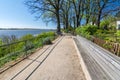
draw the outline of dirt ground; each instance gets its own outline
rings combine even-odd
[[[65,36],[62,40],[53,50],[43,63],[31,74],[29,78],[26,79],[29,80],[86,80],[84,76],[84,74],[81,68],[78,56],[74,45],[73,40],[71,36]],[[36,67],[36,66],[40,64],[41,62],[45,57],[49,51],[51,49],[47,49],[49,50],[44,53],[46,54],[42,56],[36,60],[24,70],[22,69],[24,68],[39,55],[48,47],[51,45],[47,46],[30,56],[28,59],[26,59],[13,67],[1,74],[0,75],[0,80],[9,80],[13,77],[19,72],[22,70],[23,70],[20,74],[16,76],[13,80],[25,80],[28,76]]]

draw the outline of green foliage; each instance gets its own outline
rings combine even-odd
[[[46,32],[47,36],[55,36],[56,35],[55,32]]]
[[[109,24],[110,24],[109,20],[105,20],[101,21],[100,25],[101,29],[105,29],[103,28],[107,29]]]
[[[97,30],[97,26],[91,25],[85,25],[87,26],[83,26],[76,28],[76,33],[78,34],[82,34],[82,35],[86,34],[93,35]]]
[[[74,28],[72,26],[68,26],[68,30],[70,31],[74,31]]]
[[[97,26],[89,25],[85,25],[87,26],[83,26],[76,28],[76,33],[85,37],[89,39],[91,38],[91,34],[92,35],[96,37],[106,41],[115,42],[116,41],[115,34],[114,36],[115,31],[111,30],[99,29],[97,29]],[[116,36],[120,36],[120,31],[117,31]],[[119,38],[116,39],[119,40]]]
[[[117,40],[114,41],[120,42],[120,30],[116,30],[118,31],[113,35],[115,35],[115,39]]]
[[[107,41],[104,45],[103,43],[103,47],[109,50],[112,48],[112,44],[111,46]]]
[[[114,33],[115,33],[115,32],[108,30],[106,30],[98,29],[94,35],[94,36],[103,40],[112,42],[116,41]]]
[[[105,30],[98,29],[94,35],[96,37],[100,37],[104,36],[104,34]]]
[[[50,36],[55,36],[55,32],[44,32],[40,34],[36,37],[40,38],[44,38]]]
[[[55,32],[44,32],[46,33],[42,33],[34,37],[33,35],[29,34],[26,35],[21,37],[19,41],[15,42],[14,41],[14,45],[12,41],[8,42],[10,43],[5,45],[7,46],[4,46],[0,47],[0,58],[1,62],[0,63],[0,67],[5,64],[5,63],[10,61],[13,60],[17,59],[18,57],[28,55],[26,54],[31,53],[31,51],[39,47],[43,46],[43,44],[51,44],[52,42],[53,39],[54,41],[56,34],[55,36]],[[1,42],[3,40],[0,40],[0,43],[1,44],[4,42]],[[9,38],[7,38],[7,41],[9,41]],[[6,41],[6,38],[5,39]]]
[[[0,45],[2,45],[2,39],[0,39]]]
[[[116,21],[116,18],[112,16],[110,16],[110,15],[104,18],[104,19],[101,21],[100,25],[101,29],[105,29],[105,30],[115,30],[116,28],[115,26],[113,26],[114,23],[113,22],[115,22]],[[112,24],[111,23],[112,23]]]
[[[78,34],[83,36],[87,38],[87,39],[91,39],[91,35],[94,35],[95,34],[97,30],[97,26],[91,25],[85,25],[87,26],[83,26],[76,28],[75,32]]]
[[[118,31],[114,34],[117,36],[120,36],[120,30],[116,30]]]
[[[52,44],[51,38],[50,37],[46,37],[43,41],[44,46],[45,45],[48,44]]]
[[[25,44],[24,49],[26,51],[30,49],[34,48],[34,44],[32,43],[33,42],[28,40]]]
[[[91,25],[87,25],[87,32],[91,33],[89,34],[92,35],[97,31],[97,26]]]
[[[13,42],[18,41],[18,40],[15,35],[7,36],[8,35],[3,35],[1,40],[2,42],[2,44],[8,44]]]
[[[109,29],[113,31],[116,31],[116,26],[110,25]]]
[[[66,33],[70,33],[74,32],[74,28],[69,26],[68,29],[62,30]]]
[[[23,36],[19,39],[23,40],[27,40],[30,39],[34,37],[32,34],[28,34]]]
[[[67,29],[65,29],[64,32],[67,33],[70,31]]]
[[[2,38],[2,43],[5,44],[9,44],[10,42],[10,36],[7,36],[3,35]]]
[[[103,39],[106,41],[111,42],[115,42],[116,41],[114,37],[107,36]]]

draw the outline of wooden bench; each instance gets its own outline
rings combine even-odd
[[[120,80],[120,58],[116,56],[108,51],[102,48],[88,40],[82,37],[78,36],[75,38],[74,39],[76,44],[79,52],[80,52],[81,60],[83,64],[81,64],[82,67],[85,74],[87,80]]]

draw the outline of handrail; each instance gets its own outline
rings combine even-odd
[[[18,57],[22,55],[23,56],[25,56],[32,52],[34,52],[32,51],[41,46],[42,48],[43,44],[43,40],[44,38],[40,36],[36,36],[38,37],[34,37],[29,39],[13,42],[8,44],[0,45],[0,49],[4,52],[0,52],[1,53],[3,54],[3,57],[0,57],[0,61],[1,59],[0,63],[0,67],[3,65],[5,65],[3,64],[12,60],[16,60],[17,58]],[[24,43],[19,47],[23,47],[21,48],[17,47],[16,49],[17,43],[19,46],[19,43]],[[35,40],[36,39],[38,38],[39,41],[34,42]],[[49,35],[48,37],[50,37]],[[55,37],[54,35],[53,37]],[[31,42],[28,42],[29,41]]]
[[[36,38],[40,38],[38,37],[34,37],[29,39],[23,40],[22,40],[10,43],[2,45],[0,45],[0,47],[6,46],[18,43],[23,42],[25,42]]]

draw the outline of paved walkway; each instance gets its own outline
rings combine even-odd
[[[1,74],[0,75],[0,80],[85,80],[85,78],[81,68],[79,60],[75,47],[73,43],[73,40],[71,36],[60,37],[53,45],[46,46],[42,49],[35,53],[31,56],[26,59],[13,67]]]

